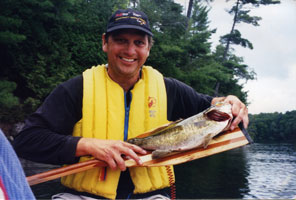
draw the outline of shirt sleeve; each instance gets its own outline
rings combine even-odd
[[[82,76],[78,76],[63,83],[53,90],[51,94],[45,99],[44,103],[40,106],[36,112],[29,116],[22,131],[17,136],[13,142],[13,146],[18,155],[23,158],[37,162],[52,164],[69,164],[74,163],[78,160],[75,156],[76,148],[78,142],[80,138],[72,136],[72,130],[77,121],[81,120],[82,112],[82,99],[83,81]]]
[[[211,96],[203,94],[197,92],[191,87],[182,82],[172,78],[165,78],[165,83],[167,94],[167,112],[168,120],[170,121],[174,121],[180,119],[184,119],[194,115],[202,111],[211,106],[211,102],[213,98]]]

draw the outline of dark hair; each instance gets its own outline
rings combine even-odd
[[[116,36],[122,33],[124,29],[120,29],[120,30],[113,31],[111,32],[105,33],[105,40],[107,43],[109,38],[112,34],[112,36]],[[153,46],[154,42],[153,37],[148,34],[144,33],[146,32],[139,31],[138,30],[139,34],[146,35],[148,36],[148,46],[151,48]]]

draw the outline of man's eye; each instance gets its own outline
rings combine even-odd
[[[145,45],[146,44],[142,41],[138,40],[134,42],[136,43],[135,44],[139,46]]]
[[[127,41],[124,39],[118,38],[114,40],[117,42],[120,43],[125,43]]]

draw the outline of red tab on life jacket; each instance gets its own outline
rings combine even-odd
[[[107,171],[107,167],[102,167],[101,172],[100,170],[100,174],[99,181],[105,181],[106,179]]]

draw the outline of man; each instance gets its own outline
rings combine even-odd
[[[168,173],[173,168],[157,167],[150,168],[144,167],[137,167],[127,170],[122,155],[130,157],[141,165],[141,160],[137,154],[145,154],[146,151],[137,146],[124,142],[128,139],[136,136],[148,130],[180,118],[187,118],[205,109],[216,102],[224,100],[231,103],[233,113],[236,117],[232,124],[232,129],[242,120],[246,128],[248,124],[248,115],[246,106],[236,97],[232,96],[215,98],[195,92],[192,88],[174,79],[165,78],[157,71],[150,67],[143,66],[149,54],[152,44],[152,35],[147,17],[143,12],[128,9],[116,11],[109,20],[106,33],[102,36],[103,50],[108,55],[108,64],[94,67],[85,71],[82,76],[76,77],[58,86],[47,98],[41,107],[29,117],[23,130],[15,140],[14,146],[19,156],[39,162],[58,164],[69,164],[85,160],[91,156],[104,161],[108,164],[108,168],[99,168],[80,173],[63,178],[62,183],[69,188],[71,193],[98,198],[141,198],[150,196],[154,194],[163,194],[163,189],[170,185]]]

